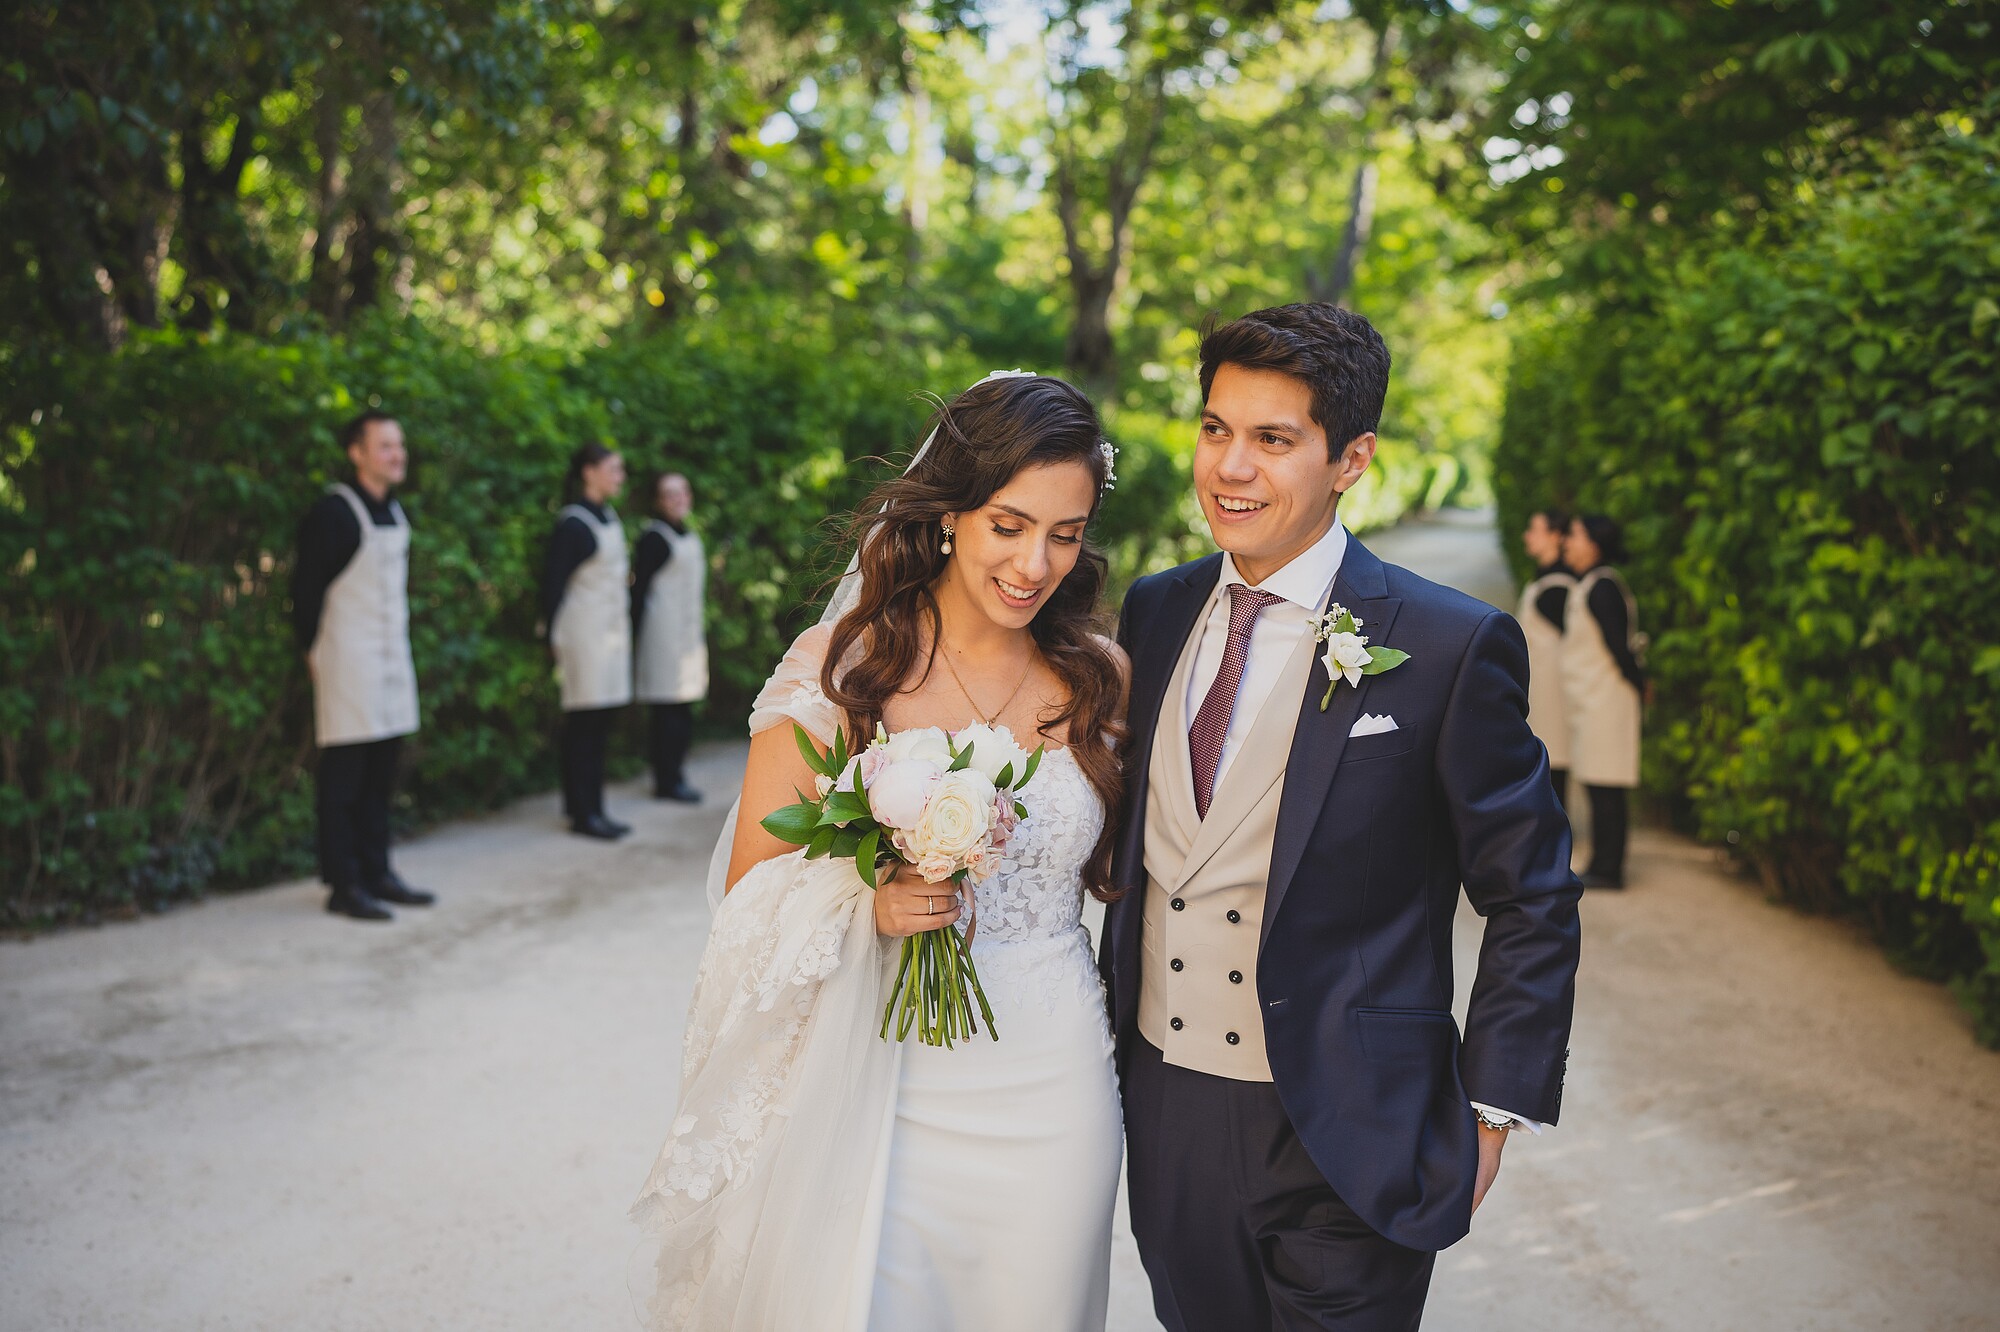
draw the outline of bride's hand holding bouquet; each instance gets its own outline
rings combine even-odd
[[[999,1038],[969,950],[977,915],[963,934],[951,928],[965,911],[959,892],[993,875],[1015,829],[1029,811],[1017,796],[1033,777],[1045,750],[1023,751],[1006,728],[981,724],[950,734],[934,726],[890,733],[879,725],[875,739],[861,752],[849,756],[843,734],[823,753],[802,727],[794,727],[798,748],[815,776],[815,792],[763,819],[762,827],[782,840],[805,848],[807,858],[852,858],[863,881],[876,892],[874,919],[881,935],[904,938],[900,967],[882,1021],[884,1039],[893,1024],[899,1041],[914,1029],[923,1043],[948,1046],[979,1031],[982,1018],[990,1037]]]

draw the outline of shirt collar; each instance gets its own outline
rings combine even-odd
[[[1315,613],[1319,610],[1342,564],[1349,540],[1345,527],[1337,520],[1319,540],[1264,580],[1260,588]],[[1220,584],[1225,588],[1232,583],[1247,583],[1236,567],[1233,557],[1225,552]]]

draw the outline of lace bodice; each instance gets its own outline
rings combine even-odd
[[[984,969],[986,954],[1007,945],[1038,939],[1088,943],[1081,921],[1083,869],[1102,830],[1105,813],[1101,802],[1070,751],[1051,749],[1021,797],[1030,813],[1013,834],[998,872],[976,887],[974,953]],[[830,743],[839,725],[839,715],[820,685],[820,672],[829,630],[820,625],[800,636],[756,699],[750,724],[751,734],[796,720],[823,745]]]

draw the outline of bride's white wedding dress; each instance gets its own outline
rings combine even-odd
[[[870,895],[848,862],[807,861],[795,851],[752,868],[719,905],[691,1004],[678,1116],[635,1211],[661,1230],[658,1268],[646,1296],[655,1328],[781,1332],[1097,1332],[1104,1327],[1113,1205],[1121,1153],[1121,1124],[1102,992],[1082,921],[1081,872],[1101,830],[1105,811],[1071,754],[1051,750],[1024,796],[1031,812],[1012,838],[1000,871],[977,888],[973,952],[1001,1039],[982,1033],[947,1050],[877,1037],[901,942],[876,935]],[[757,699],[751,732],[798,723],[827,745],[839,721],[818,683],[825,628],[803,634]]]

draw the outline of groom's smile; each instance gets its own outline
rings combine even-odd
[[[1374,435],[1362,434],[1337,453],[1329,448],[1326,431],[1312,415],[1312,391],[1305,381],[1284,372],[1225,363],[1217,368],[1204,409],[1193,469],[1196,492],[1217,545],[1230,554],[1243,578],[1256,586],[1320,539],[1332,524],[1339,495],[1361,477],[1373,455]]]

